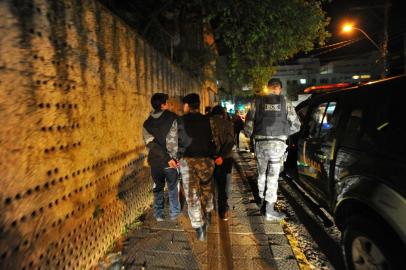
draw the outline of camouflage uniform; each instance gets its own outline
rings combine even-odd
[[[198,158],[194,157],[185,157],[180,160],[180,170],[188,208],[188,214],[193,228],[198,228],[204,225],[205,221],[204,220],[206,213],[211,212],[214,208],[213,201],[212,178],[214,167],[213,159],[205,157]]]
[[[287,146],[285,142],[287,140],[287,136],[279,136],[275,137],[267,136],[261,136],[253,134],[255,142],[255,152],[258,168],[258,182],[259,196],[272,204],[276,202],[277,198],[277,194],[278,182],[281,165],[283,165],[284,160],[283,159]],[[294,134],[300,130],[300,122],[297,116],[295,109],[291,103],[287,101],[286,104],[287,118],[290,125],[290,131],[288,135]],[[247,136],[251,136],[253,132],[254,121],[253,117],[255,114],[255,104],[253,104],[250,115],[253,116],[246,120],[245,133]],[[266,184],[266,193],[264,196],[265,186]]]

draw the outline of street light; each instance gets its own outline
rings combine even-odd
[[[342,31],[347,33],[352,31],[354,29],[359,31],[376,47],[381,54],[381,57],[383,61],[383,70],[381,76],[383,79],[386,75],[387,71],[387,65],[386,61],[387,51],[386,46],[383,45],[382,47],[378,46],[378,44],[363,30],[361,28],[355,27],[351,24],[345,24],[342,29]]]
[[[367,37],[370,42],[380,51],[381,51],[381,49],[377,44],[377,43],[370,38],[365,31],[350,24],[345,24],[342,29],[344,33],[345,32],[350,32],[354,29],[359,31],[366,37]]]

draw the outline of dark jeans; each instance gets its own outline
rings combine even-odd
[[[239,148],[239,141],[240,131],[235,131],[234,135],[235,139],[236,147]]]
[[[214,174],[214,178],[216,185],[217,193],[217,197],[218,211],[220,214],[223,213],[229,209],[229,206],[227,201],[228,197],[228,192],[230,188],[231,183],[227,180],[227,174],[231,173],[233,160],[232,158],[224,158],[223,161],[222,165],[218,166],[215,167]]]
[[[163,217],[164,207],[164,195],[165,179],[168,186],[168,190],[170,210],[169,213],[170,217],[174,217],[178,215],[181,210],[179,198],[178,181],[178,174],[176,169],[166,169],[159,167],[151,167],[151,174],[154,181],[154,186],[153,190],[154,198],[154,213],[155,217]]]

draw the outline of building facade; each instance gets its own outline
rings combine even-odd
[[[299,93],[306,87],[318,85],[339,83],[343,82],[356,83],[370,80],[379,79],[381,68],[381,61],[379,61],[379,52],[373,52],[371,53],[362,54],[354,58],[332,61],[325,64],[322,64],[318,58],[299,58],[295,64],[281,65],[277,66],[277,73],[273,76],[281,79],[284,89],[284,93],[294,99],[297,93]]]

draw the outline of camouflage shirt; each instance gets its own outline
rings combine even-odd
[[[294,107],[290,101],[286,100],[287,118],[290,125],[290,132],[286,135],[291,135],[298,132],[300,129],[301,124]],[[258,138],[266,138],[271,136],[260,136],[253,134],[255,115],[256,113],[255,102],[254,102],[250,110],[247,114],[244,132],[249,138],[252,134],[253,135]],[[287,136],[278,136],[278,138],[282,139],[286,139]]]

